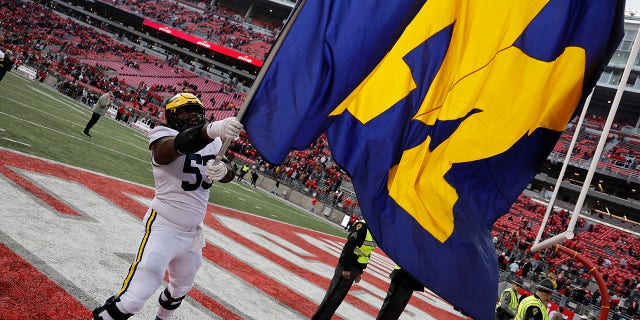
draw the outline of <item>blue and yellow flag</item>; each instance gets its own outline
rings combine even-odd
[[[489,232],[495,220],[505,213],[534,176],[577,108],[594,85],[600,71],[615,49],[622,35],[624,0],[471,1],[467,0],[377,1],[308,1],[267,70],[243,121],[252,143],[270,163],[281,163],[292,148],[304,149],[326,130],[334,158],[351,176],[360,205],[375,240],[388,255],[430,289],[476,319],[493,319],[497,290],[497,260]]]

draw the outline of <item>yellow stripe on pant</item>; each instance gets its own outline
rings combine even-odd
[[[135,261],[130,266],[128,274],[123,283],[122,287],[116,296],[120,296],[128,289],[130,282],[134,275],[138,264],[141,261],[144,250],[151,232],[151,227],[156,218],[157,212],[154,210],[152,210],[145,227],[145,233],[140,245]]]

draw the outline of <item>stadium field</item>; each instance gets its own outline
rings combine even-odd
[[[90,319],[90,311],[119,289],[137,248],[142,226],[140,222],[153,196],[153,186],[146,135],[104,117],[92,129],[92,139],[80,134],[91,114],[88,107],[43,85],[10,72],[0,84],[0,231],[0,286],[4,293],[1,298],[0,319]],[[214,186],[204,227],[207,244],[203,251],[204,260],[193,289],[173,319],[308,319],[323,298],[346,234],[338,227],[262,190],[235,181]],[[354,287],[337,312],[335,319],[373,319],[384,299],[393,263],[380,250],[376,250],[361,282]],[[414,296],[401,319],[465,319],[452,306],[427,290]],[[150,319],[154,317],[158,293],[147,302],[141,314],[131,319]]]
[[[0,111],[0,146],[44,158],[75,166],[129,181],[153,187],[153,179],[149,162],[148,140],[144,134],[105,117],[101,118],[93,128],[91,138],[84,136],[81,132],[91,116],[91,111],[89,107],[36,82],[24,78],[12,72],[7,74],[0,87],[0,97],[2,104]],[[212,189],[210,201],[216,204],[339,236],[345,236],[344,231],[306,214],[298,208],[290,206],[266,193],[253,189],[244,184],[234,182]]]

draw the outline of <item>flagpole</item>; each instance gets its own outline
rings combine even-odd
[[[241,107],[236,115],[237,120],[241,120],[248,107],[248,106],[256,94],[257,88],[263,79],[268,69],[272,63],[275,57],[291,28],[298,16],[302,8],[305,4],[307,0],[299,0],[286,23],[285,24],[281,33],[277,38],[262,66]],[[224,155],[230,144],[233,139],[226,139],[218,153]],[[216,157],[214,164],[219,163],[222,157]]]

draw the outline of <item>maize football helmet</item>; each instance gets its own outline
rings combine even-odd
[[[168,126],[180,132],[195,126],[205,124],[205,108],[199,99],[194,95],[190,93],[179,93],[167,101],[165,108],[165,115]]]

